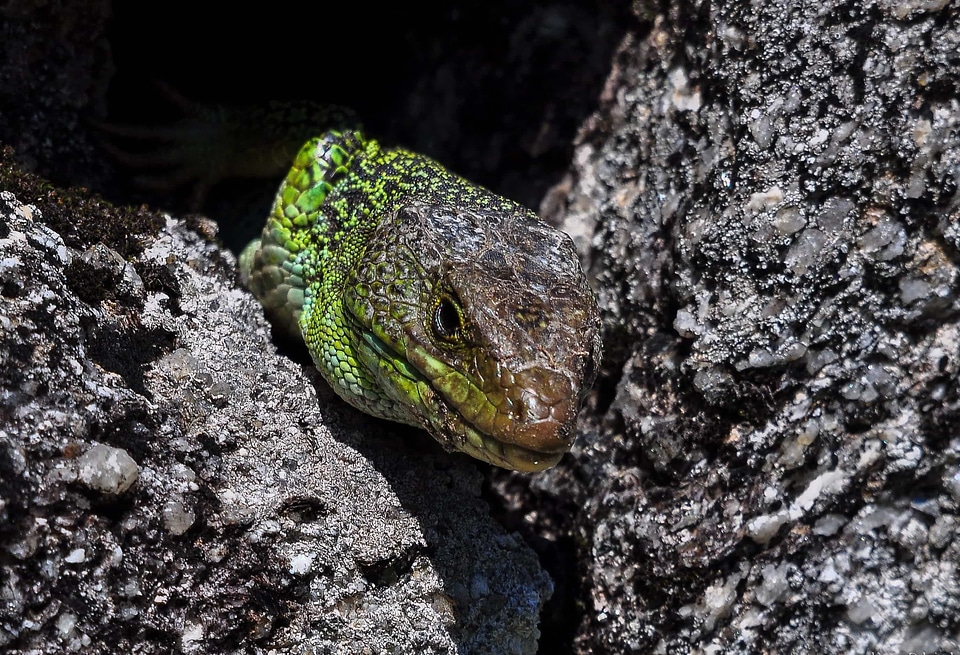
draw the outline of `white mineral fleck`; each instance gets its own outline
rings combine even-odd
[[[942,477],[944,487],[953,497],[956,501],[960,502],[960,469],[946,470]]]
[[[865,598],[852,605],[848,606],[847,615],[850,620],[856,624],[861,624],[867,621],[876,614],[877,609],[873,603],[868,599]]]
[[[73,631],[77,621],[77,615],[67,611],[65,611],[58,616],[57,621],[57,628],[61,634],[68,635]]]
[[[86,559],[86,554],[84,548],[78,548],[71,551],[63,560],[69,563],[83,563]]]
[[[177,380],[182,380],[191,378],[196,372],[200,362],[185,348],[180,348],[165,356],[158,363],[158,367],[168,372]]]
[[[826,236],[818,229],[806,229],[799,236],[786,255],[785,262],[790,269],[797,275],[802,275],[817,262],[818,257],[826,242]]]
[[[175,535],[182,535],[192,526],[195,521],[196,517],[195,513],[185,505],[181,498],[170,498],[164,506],[162,511],[162,515],[164,526],[169,532]]]
[[[685,72],[681,69],[676,69],[669,74],[669,78],[673,86],[673,92],[671,98],[672,103],[677,110],[682,111],[699,111],[701,104],[701,95],[698,87],[690,87],[688,78]]]
[[[958,528],[956,516],[944,514],[937,517],[935,524],[931,528],[928,535],[928,541],[931,546],[938,549],[945,548],[951,541],[957,533]]]
[[[918,120],[913,129],[913,139],[915,144],[918,148],[922,148],[926,143],[933,130],[931,122],[927,118],[923,118]]]
[[[311,555],[298,554],[290,558],[290,562],[289,569],[292,574],[297,575],[303,575],[309,572],[312,568],[315,557]]]
[[[748,357],[748,368],[760,368],[772,366],[778,363],[774,355],[767,350],[762,348],[759,348],[752,350]]]
[[[707,613],[704,626],[707,631],[712,630],[718,620],[728,616],[737,598],[737,586],[742,578],[742,575],[733,575],[725,580],[723,584],[715,584],[708,587],[704,593],[702,607]]]
[[[696,320],[692,312],[688,309],[682,309],[677,312],[673,326],[676,331],[682,336],[688,338],[694,337],[703,332],[704,326]]]
[[[836,494],[843,490],[848,479],[848,475],[842,470],[834,470],[825,472],[813,480],[796,500],[794,506],[802,510],[807,511],[812,508],[817,499],[824,493],[829,494]]]
[[[751,195],[745,209],[749,213],[757,213],[770,208],[782,202],[784,196],[782,190],[778,187],[774,186],[764,191],[755,193]]]
[[[756,599],[762,604],[768,607],[772,606],[786,595],[789,590],[787,582],[787,574],[789,570],[789,564],[785,563],[779,566],[771,565],[764,566],[760,574],[763,576],[763,581],[756,592]]]
[[[903,20],[914,14],[938,12],[943,9],[949,4],[949,0],[882,0],[878,3],[881,10],[889,15],[893,15],[897,20]]]
[[[898,256],[902,253],[906,238],[903,226],[899,223],[887,217],[881,217],[876,226],[861,237],[859,242],[861,249],[870,254],[878,253],[875,258],[883,261],[887,261]]]
[[[204,633],[203,626],[198,623],[189,623],[184,626],[184,630],[181,637],[184,650],[188,652],[198,652],[198,642],[202,641],[204,637]]]
[[[747,124],[750,132],[759,147],[763,149],[769,148],[772,143],[775,132],[773,122],[771,116],[758,113],[751,116],[752,120]]]
[[[900,281],[901,301],[904,305],[908,305],[918,300],[928,297],[931,292],[931,288],[930,284],[922,280],[911,278],[905,278]]]
[[[762,544],[769,542],[777,533],[782,525],[789,520],[787,512],[782,510],[772,514],[758,516],[752,519],[748,522],[746,527],[747,533],[755,542]]]
[[[84,453],[79,459],[78,463],[80,480],[91,488],[106,494],[120,495],[129,489],[138,478],[139,468],[137,463],[125,450],[102,444],[97,444]]]
[[[848,521],[847,517],[837,514],[827,514],[819,519],[813,527],[813,532],[818,535],[825,536],[832,536],[838,532]]]

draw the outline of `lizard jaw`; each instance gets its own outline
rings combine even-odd
[[[411,425],[424,428],[446,449],[460,451],[499,467],[525,472],[538,472],[554,466],[568,449],[566,445],[546,451],[537,450],[506,442],[482,430],[473,422],[467,419],[462,412],[423,370],[431,367],[423,361],[430,356],[423,354],[414,363],[406,354],[393,347],[353,315],[353,322],[363,336],[367,351],[374,353],[372,373],[380,379],[387,378],[384,386],[392,397],[405,408]]]

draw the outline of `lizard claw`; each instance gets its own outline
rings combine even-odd
[[[237,176],[229,159],[235,156],[231,144],[231,131],[236,130],[227,119],[227,111],[217,106],[208,106],[189,101],[166,84],[156,81],[155,85],[168,103],[179,110],[183,117],[174,123],[151,125],[118,123],[96,120],[90,121],[103,137],[100,145],[112,160],[131,173],[132,182],[138,188],[160,192],[172,192],[186,188],[190,189],[190,210],[197,211],[202,207],[208,190],[221,180]]]
[[[319,131],[358,124],[349,110],[306,102],[271,103],[263,106],[231,107],[193,102],[162,82],[154,81],[155,85],[166,101],[180,112],[182,117],[172,124],[142,125],[93,121],[94,126],[105,136],[101,145],[113,160],[133,173],[132,180],[140,188],[164,192],[190,188],[190,208],[195,211],[202,207],[208,191],[220,181],[233,178],[263,178],[278,177],[286,171],[301,144]]]

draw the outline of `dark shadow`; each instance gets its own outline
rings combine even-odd
[[[366,3],[323,3],[312,5],[282,1],[223,17],[183,0],[116,1],[109,34],[116,70],[108,95],[109,121],[131,124],[161,124],[176,119],[177,111],[157,93],[156,81],[162,81],[187,98],[204,103],[261,104],[270,100],[307,100],[345,105],[357,111],[368,132],[384,141],[428,154],[458,173],[536,210],[545,193],[568,170],[576,131],[595,108],[615,49],[628,24],[628,3],[590,0],[526,3],[498,0],[491,3],[392,3],[374,11]],[[258,184],[226,182],[213,189],[201,210],[219,222],[224,241],[237,248],[229,228],[247,212],[260,221],[268,210],[278,180]],[[117,179],[101,191],[116,201],[144,201],[181,213],[188,210],[188,190],[165,194],[147,193],[129,183],[129,172],[117,166]]]

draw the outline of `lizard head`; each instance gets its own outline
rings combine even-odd
[[[542,223],[533,212],[498,198],[499,205],[471,207],[412,202],[384,217],[370,241],[381,245],[366,252],[345,286],[344,311],[360,336],[354,350],[370,374],[406,416],[405,421],[423,427],[447,449],[461,451],[498,466],[523,471],[537,471],[553,466],[574,443],[578,409],[594,380],[601,353],[597,302],[587,283],[570,237]]]

